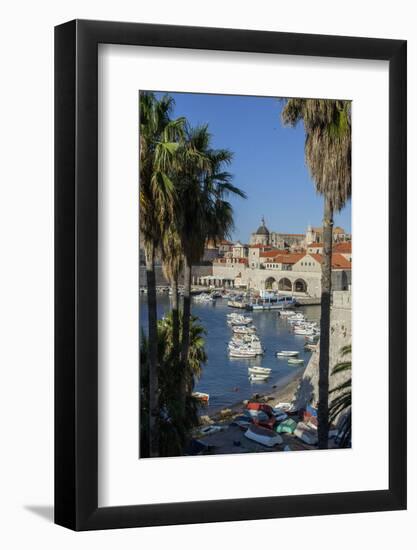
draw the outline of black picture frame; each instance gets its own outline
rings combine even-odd
[[[86,530],[333,514],[406,509],[406,41],[212,28],[204,28],[96,21],[75,20],[55,27],[55,432],[55,523],[76,530]],[[98,107],[98,43],[165,47],[378,60],[388,60],[389,69],[389,404],[389,488],[384,490],[239,499],[112,507],[98,507],[98,353],[97,346],[98,324]]]

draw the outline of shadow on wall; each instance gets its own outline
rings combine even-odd
[[[309,376],[304,376],[300,381],[300,383],[296,391],[293,402],[294,402],[296,409],[305,408],[307,404],[310,404],[313,397],[313,393],[314,389],[313,385]]]

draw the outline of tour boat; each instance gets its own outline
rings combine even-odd
[[[272,370],[271,368],[265,368],[256,366],[254,367],[250,367],[248,368],[248,372],[252,374],[270,374]]]
[[[272,447],[283,443],[282,437],[278,434],[270,429],[259,426],[254,425],[250,425],[245,433],[245,437],[267,447]]]
[[[276,352],[277,357],[285,357],[283,358],[290,357],[295,357],[299,355],[299,352],[297,351],[284,350]]]
[[[209,394],[201,392],[193,392],[192,395],[195,398],[203,402],[204,403],[208,403],[209,399]]]
[[[304,360],[302,359],[293,358],[289,358],[288,361],[289,364],[299,365],[304,363]]]

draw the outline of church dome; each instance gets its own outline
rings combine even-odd
[[[265,221],[263,217],[262,219],[262,223],[259,227],[256,232],[256,235],[269,235],[269,231],[265,224]]]

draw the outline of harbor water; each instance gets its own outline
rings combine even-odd
[[[206,331],[206,352],[209,360],[203,365],[201,378],[196,382],[195,391],[208,393],[210,397],[207,414],[223,408],[229,407],[239,401],[250,398],[254,393],[265,394],[273,391],[274,387],[282,387],[296,375],[302,373],[312,353],[304,350],[305,338],[292,332],[290,324],[275,310],[246,312],[228,307],[226,299],[218,299],[211,303],[192,302],[192,314],[199,318]],[[227,314],[234,311],[251,317],[262,345],[265,350],[264,355],[253,358],[230,358],[227,349],[227,345],[232,336],[232,330],[227,324]],[[265,382],[251,382],[248,377],[248,369],[251,365],[272,369],[270,378]],[[291,366],[285,359],[277,359],[275,353],[279,350],[290,350],[299,351],[298,357],[304,359],[304,365]],[[170,311],[170,297],[166,294],[158,294],[158,319]],[[319,321],[320,315],[320,306],[307,306],[296,309],[305,315],[308,320]],[[147,333],[147,304],[146,295],[140,295],[140,325]]]

